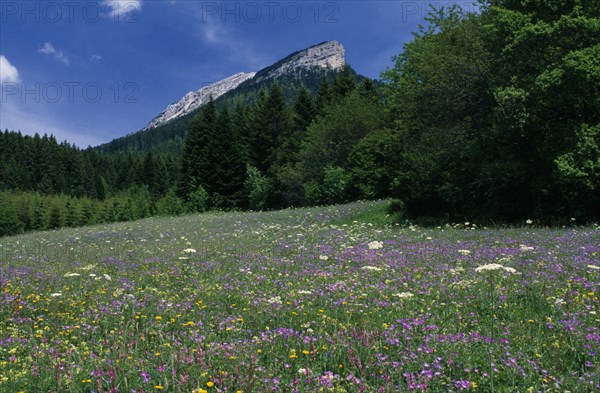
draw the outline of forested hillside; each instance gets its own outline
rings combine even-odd
[[[199,109],[188,114],[177,118],[165,124],[156,127],[144,129],[111,141],[95,148],[100,152],[107,153],[137,153],[144,152],[180,154],[191,122],[198,115]],[[276,80],[281,89],[287,104],[291,104],[301,89],[306,88],[314,98],[324,80],[333,83],[335,71],[327,68],[317,67],[299,69],[295,72],[278,76]],[[238,104],[249,107],[253,104],[260,89],[268,90],[275,80],[263,78],[271,71],[279,66],[286,58],[275,64],[260,71],[255,78],[245,82],[233,90],[222,95],[214,100],[217,106],[227,105],[232,107]],[[363,79],[355,71],[349,68],[357,81]]]
[[[4,224],[3,234],[38,228],[30,223],[35,204],[21,204],[24,196],[44,199],[46,195],[61,195],[65,201],[57,214],[66,215],[85,198],[100,204],[94,217],[98,220],[126,219],[153,214],[173,214],[218,209],[263,209],[344,202],[350,200],[392,197],[401,200],[408,218],[432,217],[436,220],[475,220],[493,222],[522,222],[529,218],[541,223],[555,223],[574,218],[579,222],[600,219],[600,2],[589,0],[572,0],[567,2],[494,0],[484,3],[477,13],[464,13],[455,6],[435,11],[382,75],[382,81],[359,80],[348,66],[316,87],[283,80],[254,88],[249,84],[236,94],[205,105],[197,114],[166,125],[168,131],[151,130],[113,142],[112,147],[82,151],[48,137],[26,137],[5,131],[0,146],[0,185],[4,191],[2,209],[11,210],[12,224]],[[146,210],[121,214],[128,202],[148,206]],[[71,225],[63,216],[58,222]],[[49,216],[41,227],[49,227]],[[134,150],[135,154],[114,153]]]

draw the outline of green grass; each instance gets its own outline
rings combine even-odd
[[[215,213],[46,232],[0,239],[0,392],[274,392],[403,392],[407,391],[592,392],[600,389],[599,320],[600,232],[597,227],[554,229],[532,227],[491,229],[458,226],[425,229],[414,226],[397,226],[397,218],[388,216],[388,200],[331,207],[260,213]],[[503,267],[478,272],[477,267],[496,263]]]

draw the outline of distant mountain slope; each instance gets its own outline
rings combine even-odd
[[[206,103],[211,95],[219,105],[225,102],[238,101],[248,104],[252,102],[257,91],[262,87],[267,88],[275,81],[279,83],[288,103],[292,100],[303,84],[315,95],[324,78],[331,79],[345,64],[345,51],[342,45],[336,41],[327,41],[293,53],[273,64],[257,72],[239,73],[198,90],[190,92],[179,101],[170,105],[143,129],[99,146],[95,149],[107,153],[121,153],[151,151],[162,152],[178,152],[182,146],[189,124],[201,106]]]
[[[170,105],[158,116],[151,121],[144,129],[155,128],[194,111],[207,102],[211,96],[216,99],[229,91],[234,89],[243,82],[255,76],[256,72],[247,73],[241,72],[222,80],[204,87],[196,91],[192,91],[188,93],[179,101]]]

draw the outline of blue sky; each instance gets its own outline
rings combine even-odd
[[[337,40],[346,48],[346,61],[359,73],[376,79],[392,62],[392,56],[399,53],[423,19],[430,4],[443,5],[449,2],[397,1],[225,1],[167,0],[108,0],[22,1],[0,0],[0,129],[19,130],[25,134],[47,133],[82,147],[97,145],[141,129],[169,104],[178,100],[186,93],[239,72],[256,71],[275,62],[290,53],[327,40]],[[457,3],[468,7],[470,2]]]

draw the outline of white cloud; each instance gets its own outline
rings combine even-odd
[[[61,62],[65,64],[65,65],[69,65],[69,60],[64,54],[62,51],[57,51],[51,42],[46,42],[41,49],[38,50],[39,53],[41,53],[53,56],[56,60]]]
[[[95,62],[100,61],[102,58],[102,56],[95,54],[94,54],[90,57],[90,61]]]
[[[220,48],[233,59],[243,62],[248,67],[255,68],[264,66],[266,56],[262,53],[239,32],[235,27],[221,21],[219,17],[212,15],[196,14],[197,23],[195,25],[196,32],[195,36],[199,38],[203,43]]]
[[[0,55],[0,83],[9,82],[19,82],[19,75],[18,71],[8,60],[4,55]]]
[[[140,11],[142,7],[142,0],[103,0],[102,5],[108,7],[110,10],[110,14],[114,17],[119,17],[127,15],[131,13],[136,13]]]

